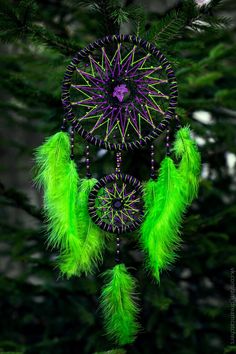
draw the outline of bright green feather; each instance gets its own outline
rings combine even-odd
[[[104,246],[105,242],[104,235],[101,231],[99,227],[94,224],[91,219],[88,212],[88,200],[89,194],[94,185],[97,183],[97,179],[82,179],[80,186],[77,201],[77,214],[78,232],[80,243],[77,247],[72,247],[65,251],[59,260],[59,265],[61,272],[69,277],[73,275],[79,275],[82,273],[88,274],[93,272],[94,269],[97,265],[102,259],[102,253]]]
[[[36,181],[38,185],[43,187],[44,191],[44,209],[47,220],[48,232],[48,243],[53,247],[58,247],[63,250],[77,247],[79,241],[76,214],[76,202],[78,186],[78,176],[75,163],[70,158],[70,144],[68,134],[64,132],[60,132],[47,139],[45,143],[38,148],[35,155],[38,169],[38,173],[36,177]]]
[[[180,181],[178,172],[171,158],[167,157],[162,161],[161,165],[159,177],[157,181],[150,181],[147,183],[145,197],[145,204],[148,209],[146,217],[141,228],[141,243],[148,256],[148,267],[159,282],[160,278],[160,274],[162,270],[166,268],[169,264],[173,262],[176,256],[176,251],[181,241],[179,231],[182,215],[185,209],[184,201],[180,194],[179,185]],[[149,191],[156,196],[150,208],[150,196],[148,192]],[[152,188],[149,188],[148,184],[152,185]]]
[[[36,162],[38,169],[38,173],[36,177],[36,183],[44,188],[44,209],[47,220],[48,234],[48,243],[53,247],[59,248],[60,254],[58,261],[61,272],[69,277],[73,275],[79,275],[83,272],[87,274],[92,272],[93,268],[102,257],[101,255],[104,245],[104,236],[98,227],[92,223],[88,213],[88,196],[92,188],[97,181],[94,179],[83,179],[78,186],[78,177],[76,165],[74,161],[70,159],[70,145],[68,133],[60,132],[51,137],[41,146],[36,150]]]
[[[141,243],[148,256],[147,263],[148,267],[159,282],[161,270],[166,268],[172,263],[176,257],[176,251],[181,243],[180,233],[181,221],[186,208],[197,194],[199,182],[200,166],[200,156],[196,144],[191,138],[189,127],[184,127],[178,131],[174,145],[174,150],[176,157],[181,158],[177,169],[171,158],[167,157],[162,161],[160,171],[159,177],[157,181],[150,180],[146,183],[144,196],[146,212],[146,217],[141,228]]]
[[[101,309],[103,314],[106,332],[110,338],[120,345],[123,345],[134,342],[139,326],[136,320],[139,310],[135,302],[135,297],[134,293],[135,289],[135,280],[128,272],[124,264],[118,264],[111,270],[106,271],[104,274],[107,284],[103,287],[101,297]]]
[[[199,177],[201,169],[201,161],[200,154],[197,147],[195,141],[191,137],[191,133],[190,128],[187,126],[182,128],[177,132],[176,139],[174,145],[174,150],[176,157],[181,159],[179,165],[178,171],[182,179],[182,192],[186,198],[186,201],[189,205],[196,196],[197,196],[199,184]]]

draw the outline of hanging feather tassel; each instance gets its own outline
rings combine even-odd
[[[135,289],[135,280],[128,272],[124,264],[118,264],[111,270],[109,270],[104,273],[105,278],[108,283],[103,287],[101,297],[101,309],[103,313],[105,328],[108,336],[120,345],[123,345],[134,342],[139,326],[136,320],[139,310],[135,302],[135,297],[134,293]]]
[[[186,203],[190,204],[195,197],[197,196],[199,184],[199,179],[201,168],[201,161],[200,154],[197,148],[195,141],[191,137],[191,133],[190,128],[187,126],[182,128],[177,132],[176,139],[174,145],[174,151],[177,158],[181,158],[178,170],[180,175],[182,179],[182,186],[181,191],[183,195],[186,199]]]
[[[47,220],[48,234],[48,242],[50,246],[59,248],[61,254],[58,261],[61,272],[69,277],[73,275],[79,275],[83,272],[87,274],[91,273],[96,263],[102,258],[101,254],[104,244],[104,236],[98,227],[92,223],[88,213],[88,196],[92,188],[97,181],[94,179],[85,179],[81,181],[79,193],[78,190],[78,177],[76,165],[74,161],[70,159],[70,143],[68,133],[60,132],[47,139],[45,143],[36,150],[36,162],[38,169],[38,173],[35,179],[37,184],[44,188],[44,209]]]
[[[167,268],[176,258],[176,251],[179,247],[181,243],[180,232],[182,217],[187,207],[192,201],[197,194],[199,182],[200,166],[200,156],[195,143],[191,138],[189,127],[184,127],[178,131],[174,147],[175,155],[181,159],[178,168],[176,168],[171,158],[167,157],[162,161],[158,181],[151,180],[146,184],[144,197],[145,201],[146,217],[141,228],[141,243],[148,256],[148,267],[152,272],[157,281],[160,282],[160,274],[162,270]]]
[[[35,179],[36,183],[44,189],[44,209],[47,220],[48,236],[48,242],[50,246],[64,250],[78,247],[79,242],[77,225],[76,204],[78,185],[78,176],[75,163],[74,161],[70,159],[70,143],[68,134],[64,132],[59,132],[46,140],[46,142],[37,149],[35,155],[38,172]]]
[[[160,174],[157,181],[151,181],[147,182],[144,198],[145,199],[146,213],[146,217],[141,228],[141,243],[148,256],[147,266],[152,272],[157,281],[160,282],[160,275],[161,271],[171,264],[176,257],[176,250],[179,246],[181,242],[179,231],[181,223],[182,215],[185,210],[185,205],[184,200],[181,196],[179,188],[180,180],[178,172],[171,158],[167,157],[161,162]],[[151,207],[150,206],[150,200],[155,196]]]
[[[76,211],[77,215],[78,231],[80,244],[73,244],[71,248],[66,249],[65,251],[59,259],[59,265],[61,272],[69,277],[73,275],[82,275],[80,273],[91,274],[99,262],[102,261],[102,253],[105,242],[105,237],[103,232],[92,221],[89,215],[88,208],[88,202],[89,194],[93,187],[97,182],[97,180],[92,178],[90,179],[85,179],[81,180],[77,201],[78,206]]]

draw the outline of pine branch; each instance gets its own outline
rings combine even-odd
[[[118,11],[119,10],[119,6],[115,6],[113,2],[108,0],[98,0],[96,1],[97,5],[97,8],[102,17],[103,24],[104,30],[104,35],[114,34],[119,33],[120,26],[118,22],[114,20],[113,14],[116,10]]]
[[[182,2],[177,8],[170,11],[162,18],[158,21],[151,25],[149,30],[146,35],[148,40],[156,42],[159,48],[163,49],[171,43],[174,43],[175,38],[186,38],[186,33],[201,35],[201,33],[209,33],[218,32],[223,30],[227,27],[229,23],[229,19],[225,17],[221,16],[209,16],[209,12],[205,7],[202,11],[202,7],[197,6],[196,2],[193,0],[186,0]]]
[[[223,4],[225,0],[212,0],[207,4],[205,4],[200,7],[200,11],[201,13],[212,14],[213,10],[218,10],[222,8],[223,6]]]
[[[10,3],[4,0],[1,0],[0,5],[0,39],[4,42],[12,42],[16,41],[20,39],[30,39],[37,43],[41,44],[45,44],[50,47],[58,51],[64,55],[70,56],[76,53],[80,49],[77,44],[72,41],[61,38],[56,35],[45,28],[35,24],[34,21],[36,18],[37,7],[35,2],[32,0],[23,0],[15,7]]]
[[[123,9],[121,8],[117,8],[119,9],[115,9],[112,13],[112,15],[111,15],[114,20],[114,22],[120,25],[123,23],[128,22],[129,20],[129,13]]]
[[[1,39],[5,41],[9,41],[23,37],[27,33],[27,28],[32,20],[34,16],[36,9],[35,2],[31,1],[27,1],[23,0],[19,2],[17,6],[13,6],[13,4],[5,0],[1,0],[0,5],[0,21]]]
[[[1,85],[3,89],[7,89],[6,88],[10,90],[12,94],[23,98],[23,99],[27,96],[28,101],[33,100],[33,101],[35,105],[37,101],[40,106],[42,103],[46,105],[51,104],[49,105],[54,106],[56,107],[60,105],[60,99],[58,99],[51,93],[45,92],[45,90],[42,90],[38,87],[33,86],[32,83],[25,78],[19,75],[11,74],[7,73],[4,77],[3,75],[0,83],[0,87]]]
[[[81,49],[78,45],[78,44],[73,41],[66,39],[66,40],[57,36],[53,33],[48,30],[48,29],[41,27],[37,25],[33,25],[28,29],[29,33],[29,36],[34,42],[39,43],[45,44],[49,47],[53,49],[55,49],[64,55],[68,56],[72,56],[78,51]]]
[[[80,5],[89,7],[91,11],[99,16],[101,24],[100,28],[101,28],[102,35],[106,35],[119,33],[120,25],[120,21],[126,20],[126,13],[122,8],[120,0],[79,0],[74,2],[77,6]]]
[[[127,5],[126,10],[128,14],[128,16],[131,22],[133,22],[136,28],[136,31],[135,31],[138,36],[145,37],[145,27],[147,20],[147,18],[145,10],[142,6],[133,5],[131,1],[131,5],[127,0],[126,7]]]
[[[28,197],[24,194],[23,193],[11,188],[12,189],[6,189],[2,183],[0,183],[0,194],[2,198],[3,196],[3,204],[13,207],[21,209],[25,211],[30,215],[40,220],[41,221],[43,220],[43,216],[40,210],[30,203]]]
[[[165,45],[166,43],[171,41],[177,37],[181,34],[184,28],[186,22],[181,13],[180,15],[174,10],[165,16],[163,20],[159,22],[156,26],[155,31],[156,32],[154,37],[153,40],[159,44]]]

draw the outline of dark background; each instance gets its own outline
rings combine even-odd
[[[194,202],[185,219],[182,232],[184,243],[178,260],[170,270],[162,275],[161,283],[158,287],[144,272],[141,253],[137,249],[137,245],[130,234],[123,241],[123,256],[126,264],[137,269],[133,273],[137,276],[142,309],[141,318],[143,329],[135,343],[125,349],[129,353],[151,354],[236,353],[234,337],[234,270],[236,259],[233,239],[235,235],[236,197],[235,173],[236,151],[235,139],[236,127],[235,87],[236,73],[233,64],[235,57],[235,0],[215,1],[200,7],[193,1],[106,1],[52,1],[4,1],[0,0],[0,13],[1,62],[0,69],[1,192],[0,281],[0,352],[40,354],[83,354],[107,351],[116,348],[104,337],[101,319],[97,309],[102,280],[98,276],[67,280],[59,278],[58,272],[54,267],[55,254],[46,248],[41,209],[41,194],[33,187],[33,151],[45,138],[59,129],[63,115],[60,99],[60,87],[65,68],[75,52],[97,38],[110,33],[135,33],[155,43],[173,64],[178,80],[180,93],[178,113],[182,122],[191,124],[202,155],[202,172],[199,198]],[[135,154],[125,154],[124,159],[124,170],[135,176],[147,177],[148,153],[144,150]],[[113,171],[114,163],[112,154],[93,148],[92,172],[97,178]],[[112,240],[99,273],[113,265],[114,259]],[[85,171],[82,140],[78,139],[77,152],[81,177]],[[159,163],[161,155],[158,150],[156,158]],[[114,353],[124,353],[117,349]]]

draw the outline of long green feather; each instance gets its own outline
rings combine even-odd
[[[87,274],[92,272],[95,266],[102,258],[102,252],[104,245],[104,236],[98,227],[94,225],[89,216],[88,209],[88,197],[91,190],[97,181],[96,179],[85,179],[80,182],[80,186],[78,186],[78,176],[76,166],[74,161],[70,159],[70,145],[68,133],[60,132],[47,139],[45,143],[36,150],[36,162],[38,169],[38,173],[36,177],[36,181],[44,190],[44,208],[47,219],[48,232],[48,243],[53,247],[59,248],[61,255],[59,256],[58,263],[62,273],[69,277],[73,275],[79,275],[83,272]]]
[[[144,196],[147,214],[141,228],[141,243],[148,256],[147,263],[148,268],[151,270],[155,278],[159,281],[161,271],[174,261],[176,254],[176,249],[178,248],[181,241],[179,230],[183,213],[185,209],[185,203],[180,193],[179,186],[180,181],[178,172],[171,158],[166,157],[161,164],[159,177],[157,181],[151,181],[147,183],[145,196]],[[150,208],[150,192],[156,196]]]
[[[77,247],[79,242],[76,215],[76,202],[78,186],[78,176],[75,163],[70,158],[70,144],[68,134],[64,132],[60,132],[47,139],[45,143],[38,148],[35,155],[36,160],[36,164],[38,168],[38,173],[35,179],[38,185],[43,187],[44,191],[44,209],[47,220],[48,232],[48,242],[52,247],[56,247],[64,250]]]
[[[103,314],[106,332],[110,338],[120,345],[123,345],[134,342],[139,326],[136,320],[139,310],[135,302],[135,297],[134,293],[135,289],[135,280],[128,272],[124,264],[118,264],[111,270],[106,271],[104,274],[107,284],[103,287],[101,297],[101,309]]]
[[[89,215],[88,210],[88,200],[89,194],[94,185],[97,183],[97,179],[83,179],[81,182],[78,195],[77,210],[77,215],[78,231],[80,243],[76,247],[72,247],[66,250],[63,255],[59,259],[59,265],[61,272],[69,277],[73,275],[79,275],[82,273],[88,274],[93,272],[94,269],[101,260],[102,262],[102,253],[105,243],[105,239],[104,234],[92,221]]]
[[[199,182],[200,166],[200,156],[195,143],[191,138],[189,126],[179,129],[174,146],[175,155],[181,159],[178,168],[176,168],[171,158],[167,157],[162,161],[159,177],[157,181],[148,181],[146,185],[144,198],[146,211],[146,217],[141,228],[141,243],[148,256],[147,266],[159,282],[160,280],[160,274],[162,270],[167,268],[176,258],[176,251],[181,244],[180,231],[182,217],[187,207],[192,201],[197,194]]]
[[[174,145],[174,151],[177,158],[181,158],[178,170],[180,175],[182,179],[182,192],[186,199],[186,203],[190,204],[195,197],[197,196],[199,184],[199,179],[201,168],[201,161],[200,154],[197,147],[195,141],[191,137],[191,133],[190,128],[187,126],[182,128],[177,132],[176,139]]]

